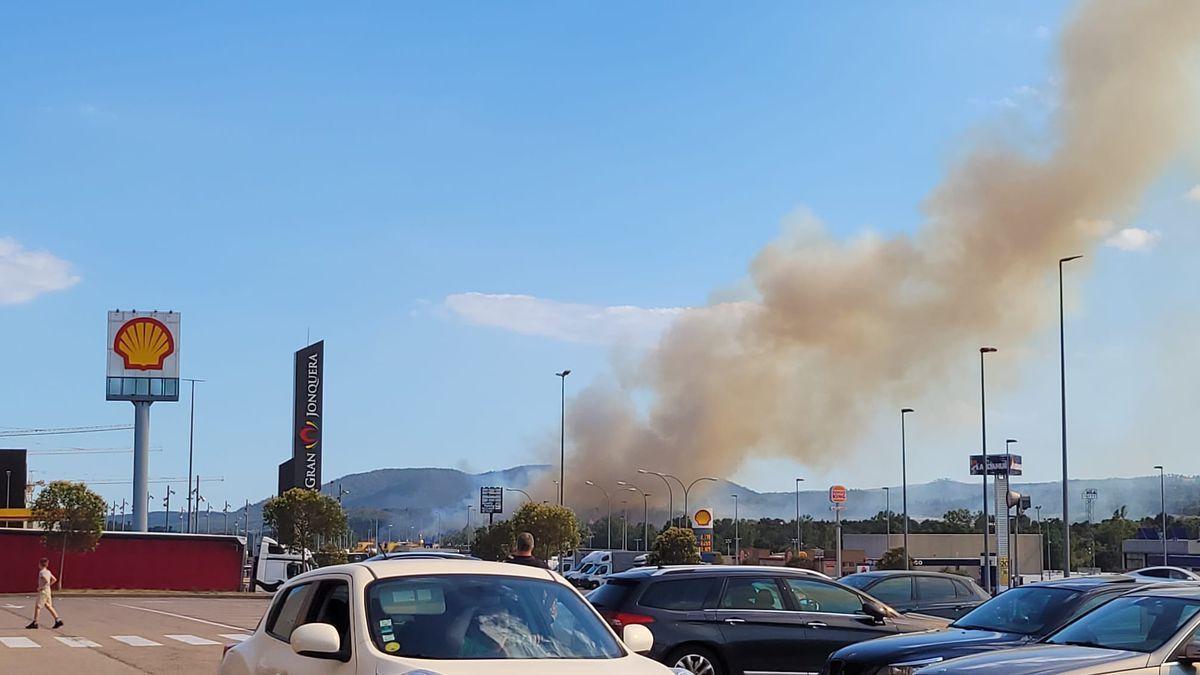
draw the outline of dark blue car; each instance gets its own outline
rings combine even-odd
[[[1145,582],[1127,576],[1080,577],[1036,583],[1003,592],[952,623],[947,630],[890,636],[847,646],[832,654],[823,672],[827,675],[873,675],[886,672],[890,675],[908,675],[923,666],[958,657],[989,651],[1019,647],[1039,639],[1094,608],[1124,594],[1147,587]]]

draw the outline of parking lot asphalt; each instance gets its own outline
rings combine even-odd
[[[0,673],[105,675],[139,673],[186,675],[215,673],[224,645],[240,641],[253,631],[268,604],[268,596],[237,598],[193,596],[157,597],[86,596],[56,598],[54,603],[65,624],[58,630],[48,628],[54,621],[43,611],[40,629],[26,630],[35,604],[33,595],[4,595],[0,597]]]

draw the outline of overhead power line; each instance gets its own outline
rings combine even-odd
[[[133,425],[107,425],[105,426],[63,427],[59,428],[34,428],[22,429],[0,430],[0,438],[71,434],[92,433],[116,431],[124,431],[133,429]]]
[[[70,448],[60,448],[31,450],[27,451],[27,455],[42,455],[53,456],[66,455],[89,454],[127,454],[133,451],[131,448],[84,448],[72,447]],[[150,450],[152,452],[162,452],[162,447],[155,447]]]

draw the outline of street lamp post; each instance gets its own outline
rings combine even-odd
[[[1165,506],[1165,471],[1163,465],[1156,465],[1154,468],[1160,471],[1160,499],[1162,518],[1162,536],[1163,566],[1168,566],[1167,527],[1167,514]]]
[[[902,443],[902,494],[903,530],[904,569],[908,571],[910,567],[909,546],[908,538],[909,532],[909,518],[907,506],[907,487],[906,464],[906,433],[905,416],[915,411],[911,408],[901,408],[901,415]]]
[[[795,490],[796,534],[796,554],[798,559],[803,547],[803,543],[801,529],[800,506],[800,484],[805,479],[801,477],[796,477],[794,481]]]
[[[589,479],[585,483],[602,491],[606,498],[608,510],[607,531],[607,547],[611,552],[612,548],[612,504],[611,497],[607,490]]]
[[[735,565],[740,565],[740,536],[739,525],[738,502],[738,494],[735,493],[730,496],[733,498],[734,512],[734,549],[736,554],[735,561]]]
[[[673,527],[674,522],[673,499],[673,489],[671,484],[668,479],[669,474],[638,468],[637,473],[644,475],[654,475],[659,477],[664,483],[668,489],[668,508],[669,521]]]
[[[688,486],[684,488],[684,526],[690,526],[690,513],[688,512],[689,496],[690,490],[697,484],[704,481],[718,482],[718,479],[714,477],[701,477],[692,481]]]
[[[1041,559],[1040,572],[1039,578],[1045,580],[1045,570],[1048,559],[1048,543],[1043,532],[1041,512],[1041,505],[1035,505],[1035,510],[1037,515],[1039,539],[1043,545],[1039,546],[1041,550],[1039,554]]]
[[[1064,578],[1069,578],[1071,562],[1068,473],[1067,418],[1065,383],[1065,318],[1063,284],[1063,267],[1065,263],[1082,258],[1082,254],[1063,258],[1058,261],[1060,313],[1060,375],[1061,421],[1062,489],[1063,564],[1063,572]]]
[[[164,527],[165,531],[170,532],[171,530],[169,521],[170,513],[170,497],[175,491],[168,485],[166,488],[166,495],[164,501],[164,506],[165,510],[164,517]]]
[[[993,592],[991,580],[990,557],[990,536],[987,487],[988,459],[986,429],[986,408],[984,355],[998,351],[993,347],[983,347],[979,348],[980,358],[981,404],[981,419],[983,474],[983,551],[983,572],[984,588],[990,596]]]
[[[882,489],[885,495],[885,538],[886,543],[885,550],[890,549],[890,527],[891,523],[890,498],[890,488],[885,485]]]
[[[621,500],[623,525],[622,530],[622,551],[628,551],[628,515],[627,500]]]
[[[1019,542],[1021,509],[1019,498],[1015,508],[1014,526],[1010,529],[1006,528],[1009,543],[1008,548],[1011,552],[1011,562],[1010,569],[1014,570],[1010,577],[1010,588],[1019,585]],[[1010,438],[1005,440],[1005,451],[1007,466],[1008,490],[1011,492],[1015,491],[1012,485],[1012,474],[1011,445],[1019,441]],[[1005,515],[1006,523],[1009,517],[1006,505]],[[1005,504],[1008,504],[1008,495],[1005,495]]]
[[[188,517],[187,522],[187,531],[192,532],[193,505],[192,498],[190,491],[193,473],[194,442],[195,387],[197,382],[204,382],[204,380],[189,378],[181,378],[183,381],[190,382],[190,398],[189,431],[188,475],[189,491],[187,502]],[[197,514],[199,506],[197,502],[196,507]]]
[[[637,487],[621,481],[619,484],[624,486],[627,491],[639,493],[643,496],[644,504],[644,520],[643,524],[644,528],[643,550],[648,550],[649,542],[648,504],[648,498],[652,495],[642,491]]]
[[[11,470],[5,470],[6,480],[6,493],[5,508],[11,508],[10,493],[10,488]]]
[[[560,377],[561,383],[560,408],[560,478],[558,488],[558,501],[560,506],[563,506],[565,502],[565,434],[565,379],[572,372],[568,368],[555,374]]]
[[[533,500],[529,493],[521,489],[509,488],[503,488],[509,492],[514,492],[522,494],[527,500],[529,502],[533,502]]]

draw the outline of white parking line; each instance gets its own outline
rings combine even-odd
[[[76,648],[96,648],[101,646],[100,644],[88,639],[80,637],[57,637],[56,635],[55,639],[66,646]]]
[[[242,627],[229,625],[188,616],[149,608],[123,604],[119,603],[113,603],[114,606],[159,614],[206,624],[223,628],[234,630],[246,630]]]
[[[220,643],[193,635],[187,634],[168,634],[163,636],[165,637],[180,642],[191,645],[218,645]]]
[[[249,634],[238,634],[219,634],[220,637],[225,638],[229,640],[237,642],[241,642],[247,640],[253,636]]]
[[[40,648],[41,646],[29,638],[21,637],[0,637],[0,643],[9,648]]]
[[[113,639],[133,647],[145,647],[162,646],[160,643],[137,636],[127,635],[115,635],[110,637]]]

